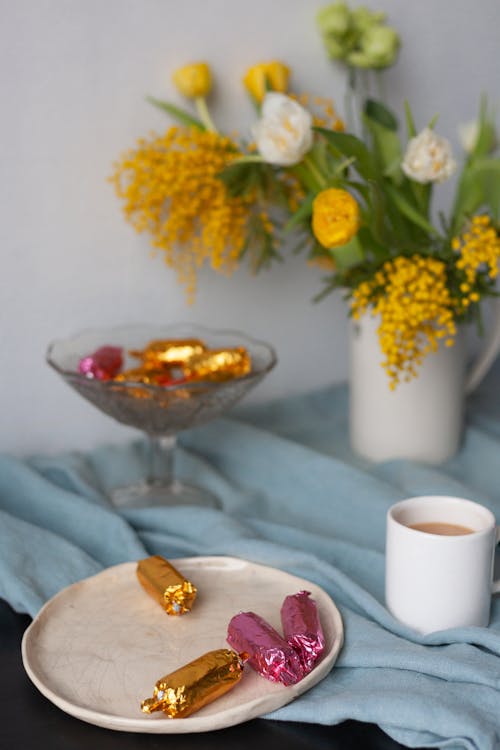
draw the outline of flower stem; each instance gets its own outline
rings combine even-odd
[[[237,158],[232,161],[231,164],[249,163],[253,162],[257,163],[264,162],[263,157],[259,154],[248,154],[250,155],[245,155]]]
[[[386,92],[384,82],[383,71],[377,70],[376,74],[378,89],[378,95],[381,102],[386,102]]]
[[[314,178],[317,182],[320,188],[325,188],[327,184],[327,180],[320,171],[313,161],[311,157],[306,155],[303,160],[303,162],[307,167]]]
[[[355,114],[356,102],[356,71],[352,66],[348,66],[348,79],[345,92],[345,107],[347,130],[354,133],[356,130],[356,118]]]
[[[195,101],[196,106],[198,114],[201,120],[205,126],[207,130],[215,133],[219,133],[210,115],[206,101],[204,97],[198,97]]]

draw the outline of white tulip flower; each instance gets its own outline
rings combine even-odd
[[[284,94],[275,92],[268,92],[263,101],[261,118],[253,128],[253,134],[260,154],[266,162],[280,166],[290,166],[299,162],[312,145],[313,141],[312,125],[313,121],[310,113],[294,100]]]
[[[448,140],[436,134],[430,128],[426,128],[409,141],[402,164],[403,172],[411,179],[419,183],[442,182],[449,178],[456,170],[457,165],[452,155],[451,145]]]
[[[459,125],[458,128],[458,133],[460,142],[466,153],[472,153],[477,143],[479,135],[479,122],[475,120]]]

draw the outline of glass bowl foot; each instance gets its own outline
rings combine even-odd
[[[110,499],[114,506],[121,508],[166,507],[191,505],[215,508],[221,508],[221,503],[217,498],[206,490],[175,480],[168,484],[143,482],[137,484],[116,488],[110,492]]]

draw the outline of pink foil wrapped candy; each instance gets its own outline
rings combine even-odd
[[[281,608],[281,619],[285,640],[298,652],[305,674],[309,673],[313,669],[315,664],[325,647],[325,641],[316,604],[314,600],[310,598],[310,591],[301,591],[296,594],[286,597]]]
[[[239,653],[245,652],[249,655],[248,664],[262,676],[273,682],[279,682],[288,686],[296,683],[304,677],[304,670],[299,656],[295,649],[287,643],[271,625],[258,615],[252,612],[241,612],[233,617],[229,622],[227,640],[233,649]]]
[[[78,371],[90,378],[101,380],[110,380],[120,371],[123,365],[123,348],[107,345],[99,348],[91,354],[84,357],[79,361]]]

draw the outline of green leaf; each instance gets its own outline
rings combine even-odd
[[[249,218],[247,229],[246,239],[239,256],[240,259],[246,256],[252,272],[257,273],[263,268],[270,266],[273,261],[283,262],[283,258],[276,250],[273,245],[273,237],[268,231],[259,215],[252,214]]]
[[[356,160],[353,166],[364,179],[375,179],[377,175],[375,165],[371,154],[363,142],[355,136],[351,134],[341,132],[337,132],[323,128],[316,127],[313,129],[322,135],[338,153],[348,158],[353,158]]]
[[[333,275],[324,278],[323,281],[325,285],[322,291],[315,295],[313,299],[313,303],[317,303],[321,301],[325,298],[331,293],[337,289],[342,287],[343,279],[338,275],[333,274]]]
[[[487,97],[483,94],[480,101],[479,116],[478,120],[479,126],[479,131],[477,140],[473,150],[472,159],[486,156],[494,149],[496,138],[494,118],[489,114],[488,110]]]
[[[415,248],[429,242],[429,233],[423,230],[412,221],[407,218],[391,199],[387,195],[387,204],[388,230],[387,232],[389,247],[396,249],[398,251],[403,248]]]
[[[311,217],[312,213],[312,206],[315,195],[310,193],[303,201],[299,207],[285,225],[284,228],[284,233],[288,232],[295,227]]]
[[[302,252],[306,249],[311,247],[312,240],[310,234],[306,234],[301,236],[298,242],[292,247],[291,251],[293,255],[297,255]],[[324,251],[324,248],[321,249]]]
[[[411,188],[412,193],[422,214],[427,217],[429,214],[429,209],[433,185],[432,183],[421,183],[411,180],[407,180]]]
[[[439,233],[436,229],[416,207],[402,195],[401,191],[388,183],[385,187],[387,193],[399,211],[414,224],[432,235],[439,235]]]
[[[486,122],[481,125],[476,143],[474,149],[473,156],[476,158],[485,156],[493,151],[495,146],[496,136],[495,126],[493,122]]]
[[[386,212],[386,207],[383,192],[377,182],[370,182],[369,184],[371,208],[371,216],[370,227],[374,238],[382,244],[386,242],[385,222]]]
[[[390,250],[387,246],[381,243],[376,240],[370,227],[366,226],[362,226],[357,235],[361,244],[365,251],[371,253],[375,259],[382,262],[390,258],[391,255]]]
[[[496,219],[500,213],[500,158],[484,158],[477,160],[464,170],[457,192],[453,213],[453,232],[460,231],[466,217],[471,215],[482,207],[489,208]]]
[[[335,261],[336,267],[340,270],[346,269],[358,264],[364,259],[364,250],[357,235],[350,242],[342,246],[330,249],[330,252]]]
[[[393,178],[396,182],[400,182],[402,178],[401,164],[402,160],[402,150],[398,133],[391,129],[388,129],[377,122],[369,118],[365,118],[365,123],[371,133],[378,163],[381,172],[386,176]]]
[[[312,192],[318,192],[318,187],[317,180],[315,179],[306,165],[301,163],[299,163],[289,168],[289,170],[299,181],[303,185],[307,191]]]
[[[427,126],[428,128],[432,130],[436,124],[439,118],[439,114],[436,113],[431,119]]]
[[[395,116],[385,105],[378,101],[371,99],[367,99],[365,103],[364,112],[365,116],[371,120],[377,123],[381,126],[391,131],[397,131],[399,126],[397,118]]]
[[[239,197],[246,194],[255,188],[264,185],[266,171],[270,167],[259,162],[245,161],[233,163],[224,168],[217,176],[225,185],[229,193],[233,197]]]
[[[500,219],[500,179],[496,174],[494,177],[492,173],[488,173],[485,177],[485,185],[484,189],[487,202],[492,218],[499,222]]]
[[[415,137],[417,133],[409,103],[406,99],[404,103],[405,114],[407,129],[408,137],[409,139]]]
[[[365,203],[369,203],[370,190],[369,186],[363,183],[353,180],[344,180],[343,185],[350,187],[355,191],[364,199]]]
[[[348,168],[356,161],[355,157],[347,157],[341,160],[336,166],[333,172],[333,176],[336,178],[342,177],[348,174]]]
[[[330,155],[328,145],[325,140],[317,139],[307,154],[307,160],[312,161],[315,168],[320,172],[322,176],[330,173],[330,165],[329,161]]]
[[[165,111],[173,117],[185,125],[196,127],[204,132],[206,129],[205,125],[199,120],[186,111],[168,102],[163,101],[147,95],[146,100],[156,107]]]

